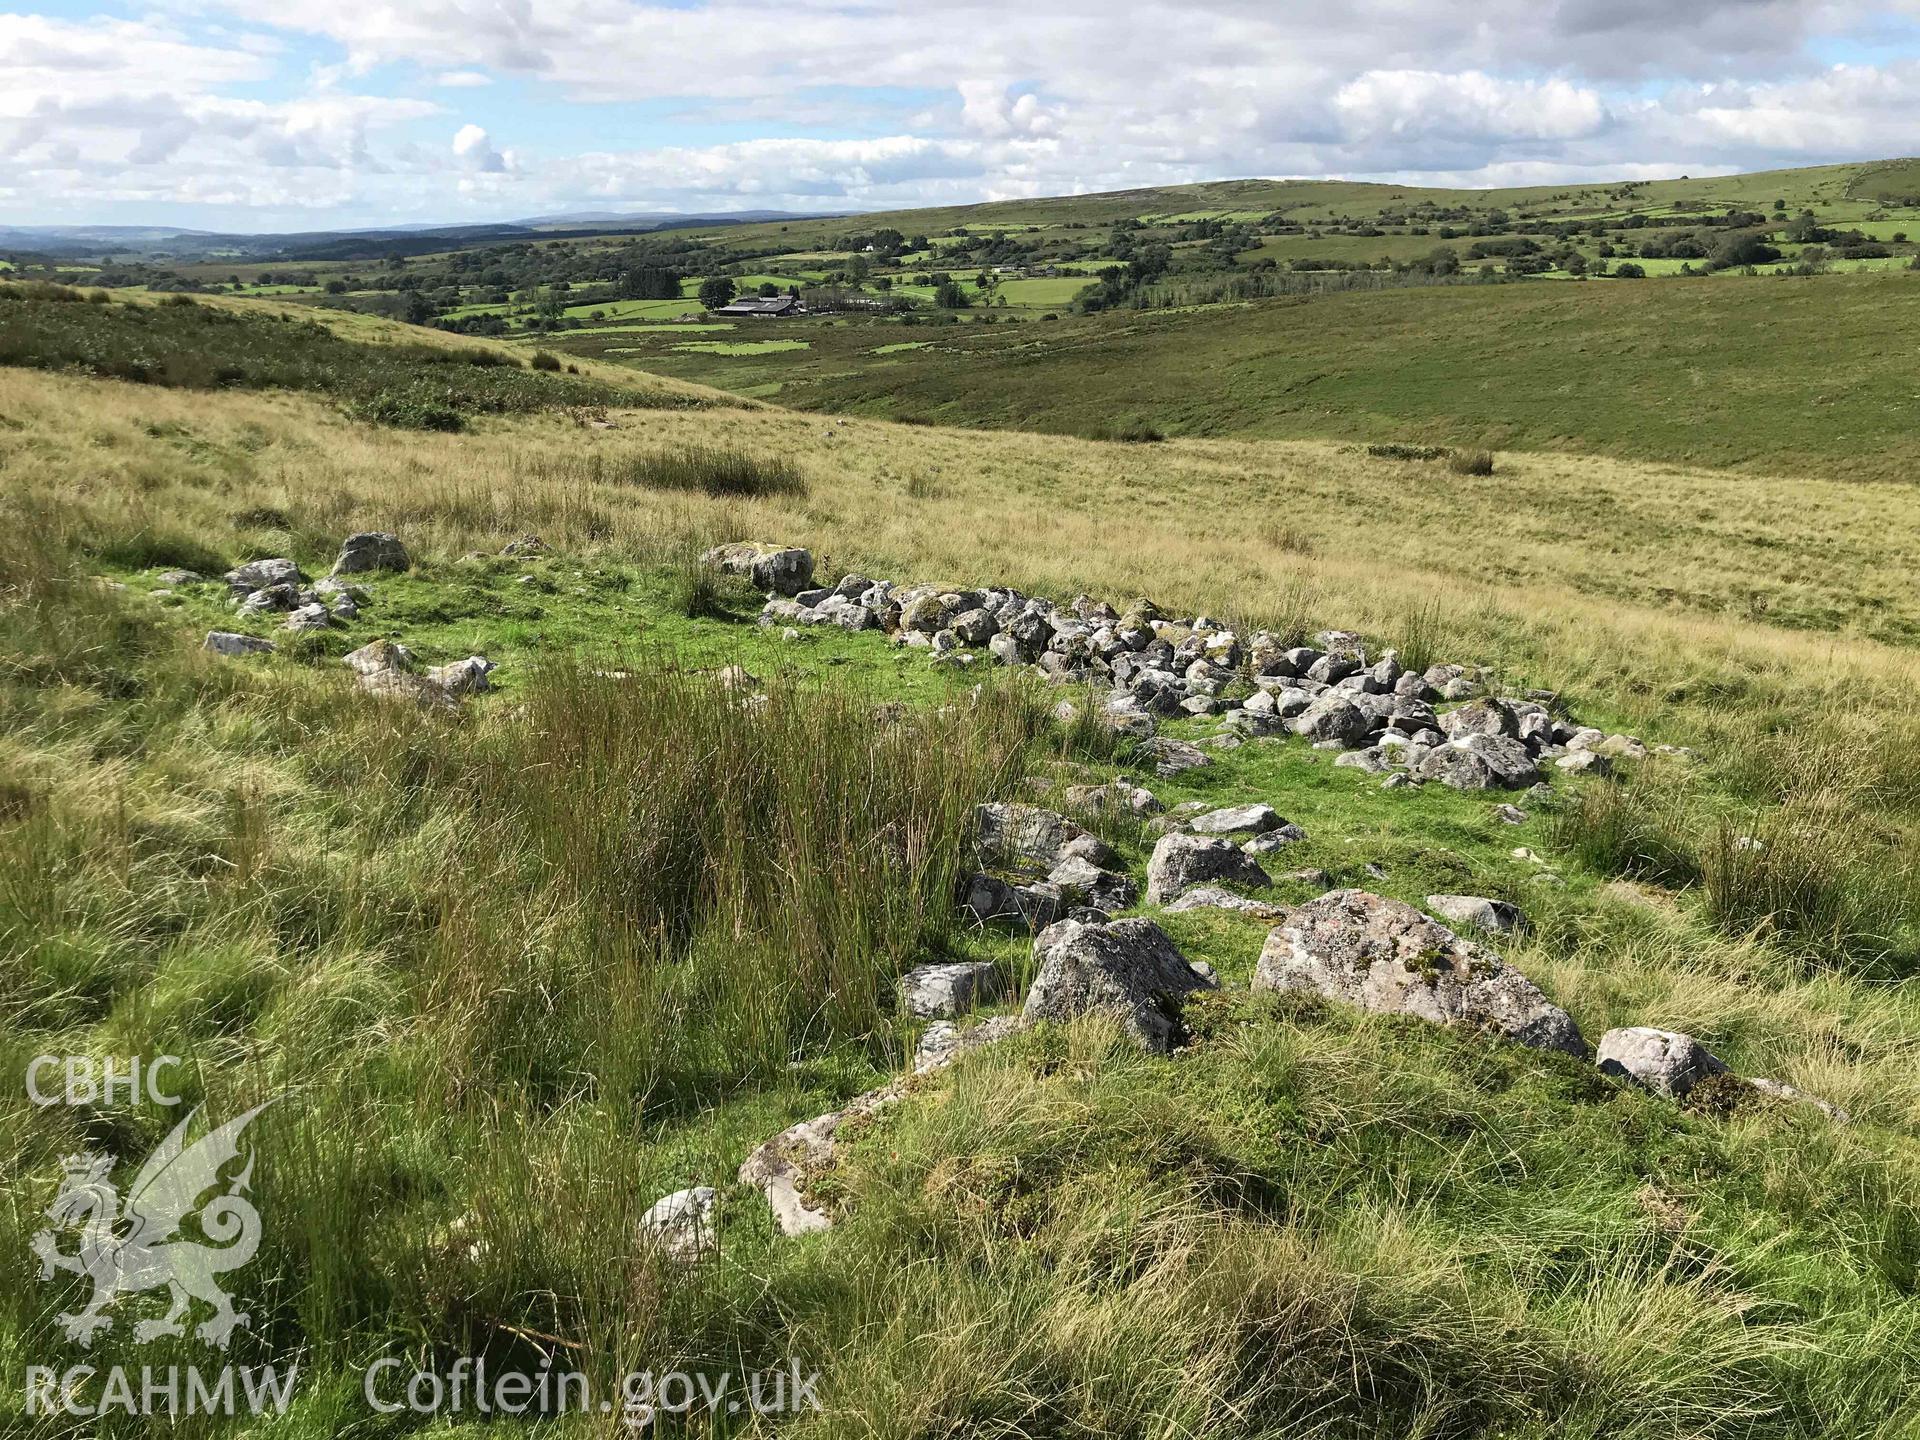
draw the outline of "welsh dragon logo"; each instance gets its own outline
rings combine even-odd
[[[241,1155],[239,1140],[263,1104],[188,1145],[186,1135],[199,1111],[196,1107],[159,1145],[140,1168],[123,1202],[111,1178],[116,1158],[88,1152],[64,1158],[65,1184],[45,1213],[59,1230],[81,1229],[76,1253],[60,1253],[55,1227],[40,1231],[32,1241],[44,1281],[61,1269],[91,1278],[95,1289],[85,1308],[57,1316],[68,1337],[83,1347],[114,1322],[107,1309],[123,1296],[166,1287],[172,1301],[165,1316],[134,1324],[137,1342],[187,1334],[187,1317],[194,1299],[213,1305],[215,1313],[197,1326],[196,1337],[225,1350],[235,1328],[249,1325],[250,1315],[237,1311],[215,1278],[246,1264],[256,1254],[261,1234],[260,1214],[245,1196],[254,1164],[250,1151],[239,1171],[223,1180],[220,1173]],[[202,1239],[185,1234],[185,1223],[197,1210]],[[202,1202],[209,1189],[221,1192]]]

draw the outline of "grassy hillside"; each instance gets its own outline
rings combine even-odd
[[[804,407],[938,423],[1085,433],[1137,421],[1172,435],[1347,438],[1571,451],[1776,473],[1883,479],[1910,478],[1920,457],[1907,355],[1920,320],[1920,274],[1732,284],[1651,282],[1432,288],[1002,325],[910,331],[850,324],[828,329],[759,325],[755,338],[805,334],[810,350],[751,359],[695,355],[664,343],[631,354],[635,365]],[[928,342],[914,348],[877,353],[894,335]]]
[[[819,1369],[821,1412],[692,1421],[715,1434],[1695,1437],[1893,1440],[1920,1426],[1920,1036],[1914,651],[1900,644],[1920,620],[1910,488],[1503,453],[1488,477],[1322,443],[1190,440],[1145,447],[750,409],[608,406],[604,430],[541,407],[441,435],[365,423],[311,390],[186,390],[7,367],[0,382],[0,981],[6,1054],[183,1055],[187,1098],[226,1115],[278,1096],[255,1130],[265,1246],[236,1288],[254,1314],[231,1359],[302,1364],[292,1411],[272,1427],[190,1421],[188,1435],[450,1434],[407,1416],[369,1417],[359,1377],[373,1357],[587,1371]],[[827,1233],[785,1240],[734,1170],[752,1145],[897,1073],[915,1035],[889,998],[899,971],[930,956],[992,959],[1018,994],[1033,966],[1024,940],[962,927],[951,899],[970,805],[1120,773],[1177,801],[1266,799],[1309,832],[1293,863],[1405,899],[1465,890],[1517,901],[1536,928],[1495,945],[1592,1033],[1626,1022],[1687,1028],[1745,1072],[1776,1075],[1848,1107],[1846,1127],[1794,1107],[1684,1108],[1488,1037],[1233,991],[1191,1010],[1192,1049],[1152,1058],[1097,1022],[1050,1028],[982,1053],[849,1134],[826,1186],[846,1217]],[[1696,748],[1699,758],[1557,787],[1514,827],[1487,794],[1388,790],[1297,740],[1250,743],[1174,780],[1050,711],[1061,693],[938,668],[875,635],[752,626],[758,598],[708,580],[690,557],[742,535],[810,545],[822,570],[1158,599],[1299,635],[1331,623],[1561,692],[1580,717]],[[83,1285],[42,1281],[28,1247],[71,1151],[146,1152],[174,1119],[148,1103],[42,1111],[14,1089],[0,1099],[0,1351],[10,1363],[188,1364],[203,1350],[110,1332],[82,1357],[54,1328]],[[403,535],[414,569],[369,577],[359,616],[302,641],[163,571],[283,554],[319,574],[350,530]],[[354,689],[338,655],[384,635],[437,662],[484,650],[501,686],[446,715],[377,701]],[[720,1187],[720,1255],[686,1270],[634,1241],[637,1217],[658,1195],[697,1182]],[[1243,985],[1268,928],[1245,917],[1153,909],[1185,952]],[[687,487],[697,447],[779,482],[742,495]],[[614,1422],[595,1413],[556,1424],[466,1416],[465,1433],[603,1435]],[[281,637],[279,654],[235,663],[197,648],[213,624]],[[1117,823],[1108,835],[1137,879],[1151,835]],[[717,683],[729,661],[762,678],[759,702]],[[145,1435],[144,1423],[74,1420],[68,1431]],[[0,1421],[36,1428],[9,1387]],[[547,554],[499,553],[536,531]]]

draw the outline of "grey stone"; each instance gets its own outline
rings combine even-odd
[[[1111,848],[1083,828],[1054,811],[1037,806],[1007,802],[992,802],[975,808],[975,837],[982,856],[1005,865],[1029,867],[1040,873],[1051,868],[1069,854],[1079,855],[1105,867],[1118,860]]]
[[[938,963],[915,966],[899,979],[900,1006],[905,1014],[920,1018],[951,1018],[972,1009],[982,1000],[991,997],[996,987],[997,973],[991,961]]]
[[[1478,896],[1437,894],[1426,896],[1426,903],[1435,914],[1457,925],[1468,926],[1493,934],[1514,935],[1525,933],[1531,926],[1525,916],[1517,907],[1507,902]]]
[[[960,906],[981,926],[996,922],[1008,922],[1017,930],[1036,931],[1054,922],[1063,910],[1063,896],[1057,887],[1047,883],[1018,885],[1002,877],[979,872],[966,882]]]
[[[1675,1099],[1682,1098],[1700,1081],[1714,1075],[1727,1073],[1728,1067],[1689,1034],[1648,1027],[1624,1027],[1607,1031],[1601,1038],[1595,1063],[1604,1073],[1629,1080],[1655,1092]]]
[[[1069,808],[1088,815],[1128,815],[1143,817],[1160,813],[1165,806],[1149,791],[1120,778],[1107,784],[1097,786],[1083,785],[1069,787],[1065,792],[1065,802]]]
[[[1147,866],[1147,900],[1163,905],[1195,884],[1216,881],[1263,887],[1271,882],[1259,864],[1227,839],[1176,833],[1163,836],[1156,844]]]
[[[1288,921],[1267,937],[1252,982],[1256,990],[1307,991],[1378,1013],[1406,1014],[1444,1025],[1477,1024],[1532,1048],[1559,1050],[1584,1058],[1589,1050],[1570,1016],[1549,1002],[1532,982],[1493,953],[1460,938],[1433,919],[1404,904],[1359,890],[1332,891],[1296,909]]]
[[[1217,809],[1196,815],[1188,824],[1193,832],[1206,835],[1227,835],[1237,833],[1259,834],[1278,829],[1286,823],[1268,804],[1255,803]]]
[[[411,562],[405,547],[396,535],[385,532],[360,532],[347,537],[330,573],[337,575],[383,571],[404,571],[410,568]]]
[[[1330,691],[1319,696],[1290,724],[1293,732],[1317,743],[1332,742],[1344,747],[1363,746],[1374,727],[1371,718],[1354,703],[1352,696]]]
[[[271,641],[247,635],[230,632],[211,631],[207,634],[203,642],[204,649],[229,658],[237,658],[274,652],[275,646]]]
[[[297,585],[303,576],[299,567],[292,559],[277,557],[248,562],[226,573],[225,580],[237,594],[244,594],[276,585]]]
[[[1164,778],[1175,776],[1188,770],[1204,767],[1211,763],[1210,758],[1195,746],[1173,738],[1161,736],[1144,742],[1139,747],[1142,755],[1152,762],[1157,773]]]
[[[1112,1014],[1145,1048],[1165,1052],[1183,1038],[1177,1017],[1180,1003],[1188,993],[1217,987],[1217,981],[1196,971],[1161,928],[1150,920],[1135,917],[1098,925],[1067,921],[1049,927],[1035,939],[1036,974],[1023,1009],[1024,1020],[1064,1022],[1088,1014]]]
[[[484,692],[490,689],[489,675],[497,667],[483,656],[473,655],[463,660],[428,669],[425,677],[454,695]]]
[[[1070,906],[1085,904],[1110,912],[1127,908],[1137,898],[1134,883],[1126,874],[1104,868],[1081,856],[1069,855],[1054,866],[1047,876],[1047,883],[1058,888],[1064,902]]]
[[[790,597],[797,595],[813,586],[813,557],[809,551],[796,547],[785,547],[765,542],[736,542],[716,547],[704,554],[703,562],[727,573],[745,577],[759,589]]]
[[[1290,911],[1288,907],[1241,896],[1216,886],[1200,885],[1187,890],[1165,908],[1170,913],[1183,913],[1200,909],[1217,909],[1250,915],[1256,918],[1271,921],[1282,920]]]
[[[1277,852],[1291,845],[1306,841],[1307,833],[1297,825],[1289,822],[1245,842],[1241,847],[1243,853],[1254,856]]]
[[[386,639],[378,639],[342,657],[342,664],[362,676],[389,670],[412,671],[414,663],[414,655],[402,644]]]
[[[636,1228],[642,1244],[656,1249],[668,1259],[681,1264],[694,1263],[718,1250],[718,1231],[714,1216],[719,1192],[711,1186],[697,1186],[662,1197],[641,1216]]]

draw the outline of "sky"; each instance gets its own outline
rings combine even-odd
[[[503,219],[572,212],[854,211],[1086,192],[1246,176],[1382,179],[1398,183],[1485,186],[1710,174],[1902,155],[1920,150],[1920,0],[1315,0],[944,0],[941,4],[840,0],[315,0],[280,6],[159,0],[143,5],[0,0],[0,224],[150,224],[248,232]]]

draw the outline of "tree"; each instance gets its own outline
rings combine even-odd
[[[737,291],[734,279],[724,276],[716,276],[705,279],[699,287],[698,298],[703,308],[710,311],[719,309],[730,303],[735,297]]]

